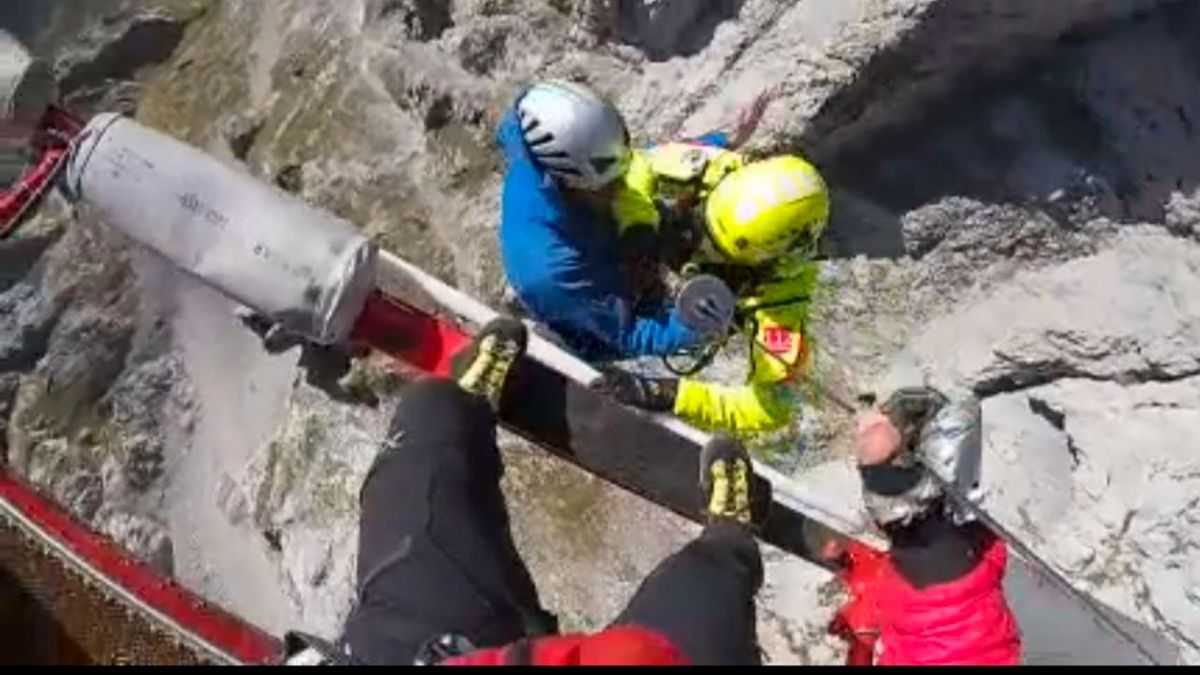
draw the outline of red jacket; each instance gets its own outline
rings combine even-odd
[[[1018,665],[1021,657],[1021,645],[1017,623],[1005,599],[1002,583],[1007,559],[1005,544],[997,538],[989,547],[976,567],[965,576],[954,581],[918,590],[913,587],[889,564],[885,565],[874,594],[878,612],[880,649],[876,661],[881,665]]]
[[[503,648],[483,650],[446,661],[445,665],[492,666],[509,665],[585,666],[591,665],[688,665],[689,661],[670,641],[656,633],[642,628],[627,626],[607,629],[594,635],[582,635],[547,637],[523,641]]]

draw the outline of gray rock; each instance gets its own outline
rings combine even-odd
[[[801,3],[793,11],[825,30],[829,23],[827,17],[847,14],[856,19],[831,41],[838,46],[831,57],[859,66],[854,71],[855,80],[822,102],[822,109],[803,132],[805,139],[818,148],[818,156],[830,157],[857,143],[869,143],[873,133],[891,125],[909,123],[928,109],[930,103],[950,94],[964,76],[974,81],[1005,73],[1048,51],[1064,34],[1103,30],[1125,17],[1165,3],[1154,0],[1124,0],[1116,3],[1084,0],[1044,3],[1031,0],[1003,0],[964,3],[951,0],[929,2],[884,2],[864,17],[846,3]],[[805,122],[793,119],[784,123],[794,129]]]
[[[675,57],[695,55],[709,45],[718,26],[738,15],[742,3],[731,0],[718,0],[702,3],[691,2],[687,0],[642,0],[633,2],[591,3],[594,7],[591,13],[602,30],[606,28],[623,42],[636,46],[652,60],[660,61]],[[606,19],[607,26],[600,22]]]
[[[110,315],[106,308],[77,305],[65,315],[50,339],[46,352],[39,363],[39,372],[45,378],[48,395],[56,398],[55,405],[63,416],[69,418],[99,400],[113,380],[121,373],[130,345],[132,330],[126,317]]]
[[[989,491],[986,497],[986,505],[1004,504],[1005,514],[1020,523],[1030,542],[1044,546],[1047,541],[1046,533],[1062,522],[1070,500],[1070,486],[1077,463],[1082,461],[1071,439],[1060,426],[1039,413],[1041,400],[1022,392],[995,396],[986,400],[983,412],[985,423],[985,461],[982,471],[988,478]]]
[[[15,373],[0,374],[0,458],[4,463],[8,463],[8,420],[11,415],[15,398],[19,385],[19,376]]]
[[[976,287],[986,288],[990,283],[1010,277],[1015,271],[1079,257],[1093,251],[1097,244],[1097,233],[1087,233],[1064,228],[1043,212],[1014,206],[986,204],[965,198],[950,198],[910,211],[901,218],[905,249],[908,255],[921,259],[913,289],[931,298],[930,304],[941,304],[958,296],[958,292]]]
[[[245,160],[252,149],[263,126],[263,122],[256,115],[248,114],[233,114],[223,124],[223,133],[228,143],[230,151],[236,159]]]
[[[25,476],[32,484],[49,489],[69,469],[70,463],[68,456],[68,443],[62,439],[53,438],[37,442],[29,451],[27,461],[23,468]]]
[[[1193,159],[1200,148],[1194,125],[1200,120],[1200,74],[1194,68],[1179,68],[1180,64],[1196,62],[1195,41],[1185,36],[1200,18],[1200,8],[1191,3],[1180,3],[1099,41],[1086,51],[1086,60],[1070,73],[1078,87],[1080,98],[1111,147],[1111,152],[1126,167],[1114,183],[1130,219],[1162,222],[1164,207],[1174,194],[1191,194],[1200,182],[1200,168]]]
[[[250,508],[247,498],[231,476],[223,473],[218,480],[216,492],[217,504],[227,519],[235,525],[240,525],[248,521],[250,517]]]
[[[104,491],[104,503],[122,509],[129,509],[135,500],[137,492],[128,482],[123,462],[113,453],[103,460],[100,470],[100,474]]]
[[[1079,586],[1121,611],[1154,627],[1185,648],[1185,658],[1193,662],[1200,656],[1200,603],[1188,593],[1200,568],[1200,539],[1197,535],[1195,494],[1200,487],[1200,462],[1190,448],[1200,424],[1200,376],[1171,382],[1125,385],[1081,379],[1066,379],[1019,393],[1000,396],[987,402],[1011,399],[1013,405],[1049,410],[1059,427],[1057,447],[1040,447],[1008,417],[985,416],[989,429],[989,461],[984,470],[994,488],[987,502],[1057,565],[1068,572]],[[1049,462],[1058,465],[1052,473],[1037,469]]]
[[[1032,66],[993,83],[975,76],[962,80],[949,96],[970,103],[933,107],[923,118],[896,126],[889,132],[856,135],[858,147],[846,147],[821,164],[837,189],[829,242],[834,255],[864,254],[876,257],[917,256],[920,279],[918,305],[956,300],[961,291],[1002,282],[1018,270],[1087,254],[1118,229],[1138,222],[1159,224],[1190,237],[1189,197],[1195,190],[1191,121],[1197,107],[1192,86],[1178,81],[1196,77],[1186,27],[1200,23],[1199,6],[1178,4],[1123,22],[1113,22],[1094,38],[1069,41]],[[1150,62],[1158,76],[1141,78],[1131,73]]]
[[[127,469],[144,490],[160,477],[167,453],[164,447],[172,430],[167,424],[178,424],[181,429],[187,424],[186,415],[192,405],[187,389],[188,378],[179,355],[170,350],[169,331],[164,331],[154,340],[143,334],[135,335],[130,355],[120,374],[105,394],[101,403],[109,413],[110,422],[116,425],[126,438],[123,454],[129,463]]]
[[[125,478],[130,488],[139,492],[145,491],[154,486],[163,473],[163,450],[161,442],[141,435],[125,439],[121,452],[126,457],[123,469]]]
[[[382,405],[375,409],[337,402],[309,385],[298,386],[275,439],[259,451],[226,491],[225,514],[240,520],[246,507],[253,527],[278,544],[279,569],[284,589],[299,609],[298,621],[330,635],[337,631],[354,595],[354,564],[357,542],[358,490],[383,437],[390,406]]]
[[[932,323],[912,344],[913,351],[927,364],[936,381],[948,386],[969,385],[980,394],[989,395],[1023,389],[1069,376],[1127,383],[1177,379],[1200,374],[1200,247],[1166,235],[1136,231],[1119,236],[1110,249],[1045,271],[1022,273],[989,298],[960,303],[960,311]]]
[[[101,477],[95,473],[86,470],[76,472],[64,479],[59,486],[56,491],[59,500],[75,517],[86,523],[91,521],[103,504],[103,483]]]
[[[102,509],[95,517],[98,530],[120,544],[140,560],[144,561],[159,573],[169,576],[173,573],[174,558],[172,541],[161,524],[155,522],[147,517],[125,512],[113,512]]]
[[[61,93],[76,106],[97,110],[123,108],[122,101],[132,106],[128,111],[136,110],[136,99],[140,92],[134,80],[139,70],[163,62],[173,54],[183,36],[188,20],[175,16],[172,12],[152,7],[138,7],[126,2],[123,7],[105,16],[105,20],[91,26],[91,30],[72,41],[57,61]]]
[[[18,283],[0,294],[0,371],[30,371],[44,353],[56,316],[36,286],[29,283]]]
[[[367,5],[368,22],[382,22],[394,25],[401,32],[397,35],[398,41],[409,40],[426,42],[438,39],[445,31],[453,26],[452,3],[435,0],[374,0]]]
[[[1200,241],[1200,190],[1186,196],[1181,193],[1173,193],[1166,206],[1166,214],[1165,218],[1168,229],[1173,233]]]

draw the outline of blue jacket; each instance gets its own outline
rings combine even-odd
[[[649,315],[633,315],[631,298],[619,265],[619,239],[616,226],[581,205],[569,203],[551,177],[545,174],[528,153],[516,114],[510,109],[499,125],[497,140],[509,163],[504,183],[500,238],[501,258],[509,283],[532,316],[558,334],[574,350],[584,358],[595,360],[671,354],[703,342],[702,336],[685,327],[668,305]]]

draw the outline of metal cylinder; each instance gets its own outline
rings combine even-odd
[[[19,177],[28,159],[28,149],[43,114],[56,97],[56,84],[52,70],[42,61],[34,59],[14,37],[0,29],[0,187],[10,184]]]
[[[95,118],[80,136],[67,167],[66,188],[69,196],[94,210],[102,220],[228,296],[280,323],[284,328],[323,344],[345,341],[374,284],[377,249],[352,224],[310,207],[300,200],[214,158],[193,147],[115,114]]]

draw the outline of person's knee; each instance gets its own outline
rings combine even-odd
[[[401,400],[398,407],[398,411],[429,408],[438,409],[447,409],[470,408],[475,401],[473,396],[459,387],[457,383],[451,380],[438,378],[423,378],[407,385],[401,393]]]
[[[444,429],[465,424],[471,425],[492,424],[490,409],[485,402],[461,389],[454,381],[430,378],[416,381],[404,389],[389,425],[388,439],[392,440],[407,432]]]
[[[724,565],[735,564],[746,572],[752,580],[756,589],[761,586],[763,578],[763,563],[758,543],[752,532],[739,524],[722,520],[718,520],[707,525],[701,535],[694,545]]]
[[[388,434],[364,482],[364,486],[383,475],[424,475],[428,472],[444,472],[447,479],[454,475],[486,476],[500,471],[498,454],[495,445],[495,416],[487,402],[464,391],[452,381],[429,379],[413,383],[404,390],[389,427]]]

